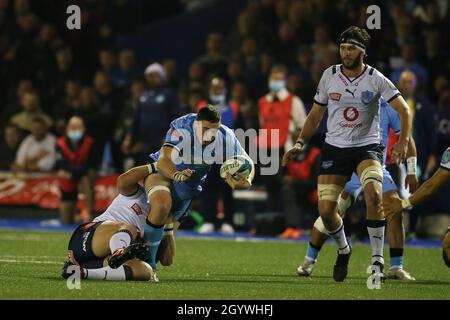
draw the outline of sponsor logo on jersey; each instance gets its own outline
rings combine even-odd
[[[137,204],[139,203],[134,203],[131,207],[131,208],[138,216],[143,214],[141,207]]]
[[[344,84],[346,86],[348,86],[348,83],[345,79],[340,73],[339,75],[338,75],[340,79]]]
[[[87,248],[86,247],[88,238],[90,234],[90,232],[85,232],[82,237],[83,239],[82,246],[82,250],[85,252],[87,252]]]
[[[330,93],[329,96],[330,99],[334,101],[340,101],[341,97],[341,94],[339,93]]]
[[[348,106],[348,107],[345,108],[343,114],[344,117],[347,121],[352,122],[358,119],[359,117],[359,110],[358,112],[357,108]]]

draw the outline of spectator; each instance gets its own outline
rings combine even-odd
[[[11,118],[11,123],[15,124],[22,130],[26,131],[31,132],[34,125],[34,118],[38,117],[44,120],[47,128],[52,127],[53,120],[47,115],[42,112],[39,106],[39,99],[38,95],[34,92],[25,92],[22,96],[21,104],[24,110]]]
[[[202,211],[205,223],[200,228],[198,232],[202,234],[212,233],[215,228],[219,228],[222,233],[227,234],[232,234],[235,232],[233,227],[234,201],[232,194],[232,190],[226,182],[220,178],[220,164],[213,164],[204,183],[204,190],[208,190],[208,192],[202,192],[201,197],[203,206]],[[209,97],[208,102],[204,101],[199,104],[198,109],[200,109],[208,104],[212,104],[219,108],[221,112],[221,123],[232,129],[234,129],[240,125],[239,108],[235,103],[230,103],[227,98],[227,90],[225,80],[214,76],[209,83]],[[217,212],[219,200],[222,199],[224,212]],[[224,216],[219,220],[217,216]]]
[[[216,74],[222,76],[226,75],[227,62],[225,57],[222,53],[222,48],[221,44],[222,40],[222,35],[217,32],[213,32],[208,34],[206,42],[206,47],[207,51],[205,55],[199,57],[198,61],[203,65],[205,69],[207,74]]]
[[[8,124],[4,129],[4,142],[0,146],[0,170],[7,171],[11,170],[11,168],[15,161],[17,152],[22,138],[22,134],[17,126],[12,124]]]
[[[113,50],[108,48],[103,48],[105,49],[100,50],[98,54],[98,58],[100,67],[100,70],[104,72],[109,76],[107,77],[111,77],[111,75],[114,71],[116,60],[115,54]],[[128,56],[125,60],[129,59],[129,57]]]
[[[95,140],[98,145],[104,147],[103,153],[99,154],[102,158],[102,162],[103,170],[108,172],[116,170],[121,167],[120,159],[117,156],[119,148],[114,143],[114,124],[116,123],[117,115],[123,102],[121,93],[114,89],[106,73],[102,71],[98,71],[95,75],[94,80],[94,91],[98,101],[98,115],[101,119],[100,127],[97,127],[96,130],[101,128],[101,132],[95,134]]]
[[[134,51],[130,49],[125,49],[120,52],[118,58],[118,69],[109,70],[110,74],[110,78],[113,84],[117,87],[121,89],[126,89],[131,83],[133,79],[137,76],[141,74],[141,71],[135,62],[135,58]],[[108,61],[106,64],[106,68],[114,66]],[[107,60],[111,60],[108,53]],[[104,72],[108,72],[105,68]]]
[[[435,168],[437,164],[437,159],[436,144],[435,117],[436,111],[433,105],[424,97],[416,94],[417,82],[416,75],[411,71],[403,71],[400,76],[398,87],[410,108],[413,118],[413,134],[417,149],[417,161],[419,177],[423,181],[428,179]]]
[[[94,191],[95,169],[95,165],[93,153],[94,147],[94,143],[93,139],[85,134],[85,127],[82,118],[74,116],[70,119],[67,126],[66,134],[58,139],[56,145],[57,161],[55,167],[59,181],[59,186],[61,193],[61,203],[60,212],[62,220],[64,224],[70,224],[75,222],[74,218],[76,205],[78,198],[78,191],[79,187],[82,189],[86,200],[86,211],[81,215],[84,222],[91,220],[95,202]]]
[[[266,150],[268,155],[277,154],[281,157],[285,151],[292,147],[292,143],[288,137],[302,128],[306,117],[306,112],[302,100],[287,91],[286,86],[287,69],[284,66],[278,65],[272,68],[269,80],[269,93],[258,100],[260,127],[263,131],[258,138],[258,144],[259,148]],[[280,210],[282,187],[281,182],[281,172],[277,173],[279,174],[262,177],[269,195],[268,204],[268,209],[275,211]],[[279,130],[279,137],[272,143],[272,131],[275,129]]]
[[[173,90],[178,90],[179,84],[180,82],[177,75],[177,70],[176,61],[173,59],[165,59],[162,64],[164,69],[166,73],[167,81],[168,86]]]
[[[311,51],[314,52],[314,61],[323,61],[327,56],[330,52],[336,55],[338,51],[338,47],[334,42],[329,39],[328,31],[327,27],[323,26],[317,26],[314,31],[314,42],[311,46]]]
[[[25,93],[35,91],[33,84],[29,79],[23,79],[18,82],[15,92],[14,90],[10,90],[10,97],[5,97],[11,102],[6,105],[0,112],[1,118],[1,123],[5,125],[10,122],[10,118],[14,115],[17,110],[21,108],[23,97]]]
[[[280,62],[287,64],[292,64],[294,61],[294,56],[296,45],[297,47],[295,28],[291,23],[287,21],[283,21],[280,25],[278,32],[278,42],[275,48],[277,49],[276,54]]]
[[[412,43],[408,43],[403,46],[401,56],[402,60],[400,66],[396,67],[393,71],[391,75],[391,79],[393,83],[398,83],[401,73],[406,70],[410,70],[417,76],[419,80],[419,84],[422,86],[427,85],[428,81],[428,73],[424,66],[419,63],[416,58],[415,48]]]
[[[142,94],[139,100],[133,122],[130,132],[124,140],[122,147],[123,152],[128,154],[133,150],[139,153],[139,159],[138,164],[142,164],[146,163],[149,152],[158,150],[161,146],[165,134],[171,122],[181,114],[181,105],[177,96],[171,89],[166,86],[167,80],[165,72],[162,66],[158,62],[148,66],[145,71],[146,81],[147,79],[148,90]]]
[[[139,77],[134,79],[130,87],[130,94],[117,120],[115,132],[115,138],[114,138],[116,145],[121,146],[123,143],[127,133],[130,131],[133,121],[133,117],[136,111],[137,107],[139,103],[139,99],[145,91],[145,80]],[[138,160],[139,154],[139,146],[135,144],[135,149],[127,150],[123,150],[123,155],[116,155],[124,157],[121,161],[123,165],[120,171],[125,171],[133,167]]]
[[[236,81],[232,86],[230,103],[235,103],[238,107],[243,120],[243,127],[247,129],[258,129],[258,110],[254,102],[250,98],[248,93],[248,89],[246,83],[242,81]]]
[[[304,222],[309,222],[313,220],[305,221],[305,216],[316,217],[318,213],[316,208],[318,199],[317,196],[317,180],[320,164],[320,149],[309,145],[304,148],[297,158],[287,164],[287,171],[283,178],[283,194],[285,205],[284,215],[287,228],[279,237],[284,238],[300,239],[301,235],[301,230],[303,226],[311,226]]]
[[[35,117],[32,122],[31,134],[26,137],[20,145],[17,154],[15,163],[13,166],[13,172],[48,172],[52,170],[56,159],[55,154],[55,147],[56,139],[52,134],[48,132],[48,128],[46,119],[42,117]]]

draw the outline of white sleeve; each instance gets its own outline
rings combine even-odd
[[[49,171],[53,168],[56,161],[56,139],[52,136],[50,136],[46,139],[44,148],[49,152],[47,156],[40,160],[38,164],[39,168],[44,171]]]
[[[16,163],[19,165],[23,166],[25,162],[26,156],[27,151],[29,148],[30,137],[28,135],[22,142],[20,145],[16,155]]]
[[[314,97],[314,102],[320,105],[325,106],[328,104],[328,91],[329,73],[329,69],[327,69],[323,73],[317,88],[316,93]]]
[[[378,90],[381,95],[388,103],[392,101],[394,99],[401,94],[394,84],[387,78],[382,74],[379,72],[377,72],[378,86]]]

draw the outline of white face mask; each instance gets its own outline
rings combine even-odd
[[[269,83],[269,87],[271,91],[276,92],[283,90],[285,87],[285,81],[283,80],[270,80]]]
[[[212,103],[215,104],[224,104],[226,100],[226,96],[224,95],[220,95],[210,94],[209,97]]]
[[[70,130],[72,131],[68,131],[67,135],[71,141],[78,142],[82,137],[84,133],[82,130]]]

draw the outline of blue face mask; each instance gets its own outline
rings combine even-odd
[[[71,141],[77,142],[78,141],[82,138],[83,134],[83,131],[79,130],[71,130],[73,131],[68,131],[67,135]]]
[[[269,83],[269,87],[271,91],[276,92],[277,92],[285,88],[285,81],[283,80],[270,80]]]
[[[212,103],[215,104],[224,104],[226,99],[226,96],[224,95],[218,95],[210,94],[209,97]]]

